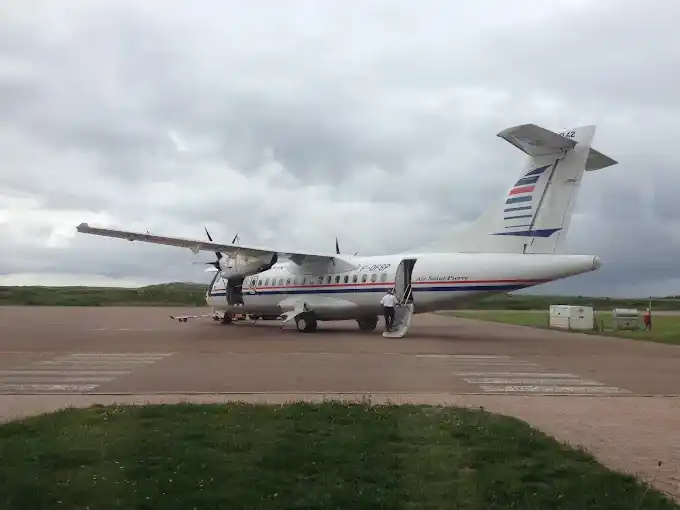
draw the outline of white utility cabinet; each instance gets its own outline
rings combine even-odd
[[[550,305],[550,312],[549,325],[551,328],[571,330],[592,330],[595,325],[595,317],[593,308],[589,307],[566,305]]]

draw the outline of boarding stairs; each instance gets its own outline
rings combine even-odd
[[[414,310],[414,305],[412,297],[412,291],[411,284],[409,284],[402,298],[395,309],[395,315],[392,330],[383,332],[383,337],[390,338],[401,338],[405,336],[410,326],[412,317]]]

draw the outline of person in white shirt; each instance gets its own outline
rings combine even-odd
[[[397,300],[394,294],[394,290],[390,289],[382,298],[380,302],[383,307],[383,312],[384,314],[386,331],[390,331],[392,328],[395,316],[395,307],[397,303]]]

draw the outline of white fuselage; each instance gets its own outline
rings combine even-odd
[[[390,289],[394,288],[399,301],[408,300],[413,303],[415,314],[448,309],[460,302],[485,294],[504,293],[595,270],[601,265],[598,257],[586,255],[568,255],[505,253],[428,253],[363,257],[337,256],[341,260],[359,263],[359,268],[353,271],[331,272],[333,267],[323,274],[306,273],[304,267],[287,260],[280,261],[266,271],[246,277],[236,291],[240,294],[239,305],[228,304],[228,292],[229,282],[217,273],[206,295],[207,304],[216,310],[264,315],[279,315],[289,302],[302,300],[315,310],[317,320],[335,320],[358,319],[379,315],[382,311],[379,299]]]

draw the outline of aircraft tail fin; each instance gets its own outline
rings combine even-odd
[[[502,130],[497,136],[507,141],[528,155],[528,160],[523,171],[501,200],[485,211],[479,219],[458,235],[450,235],[420,249],[426,251],[520,253],[560,253],[566,237],[584,171],[592,171],[618,164],[615,160],[591,148],[596,126],[585,126],[556,133],[531,123]]]

